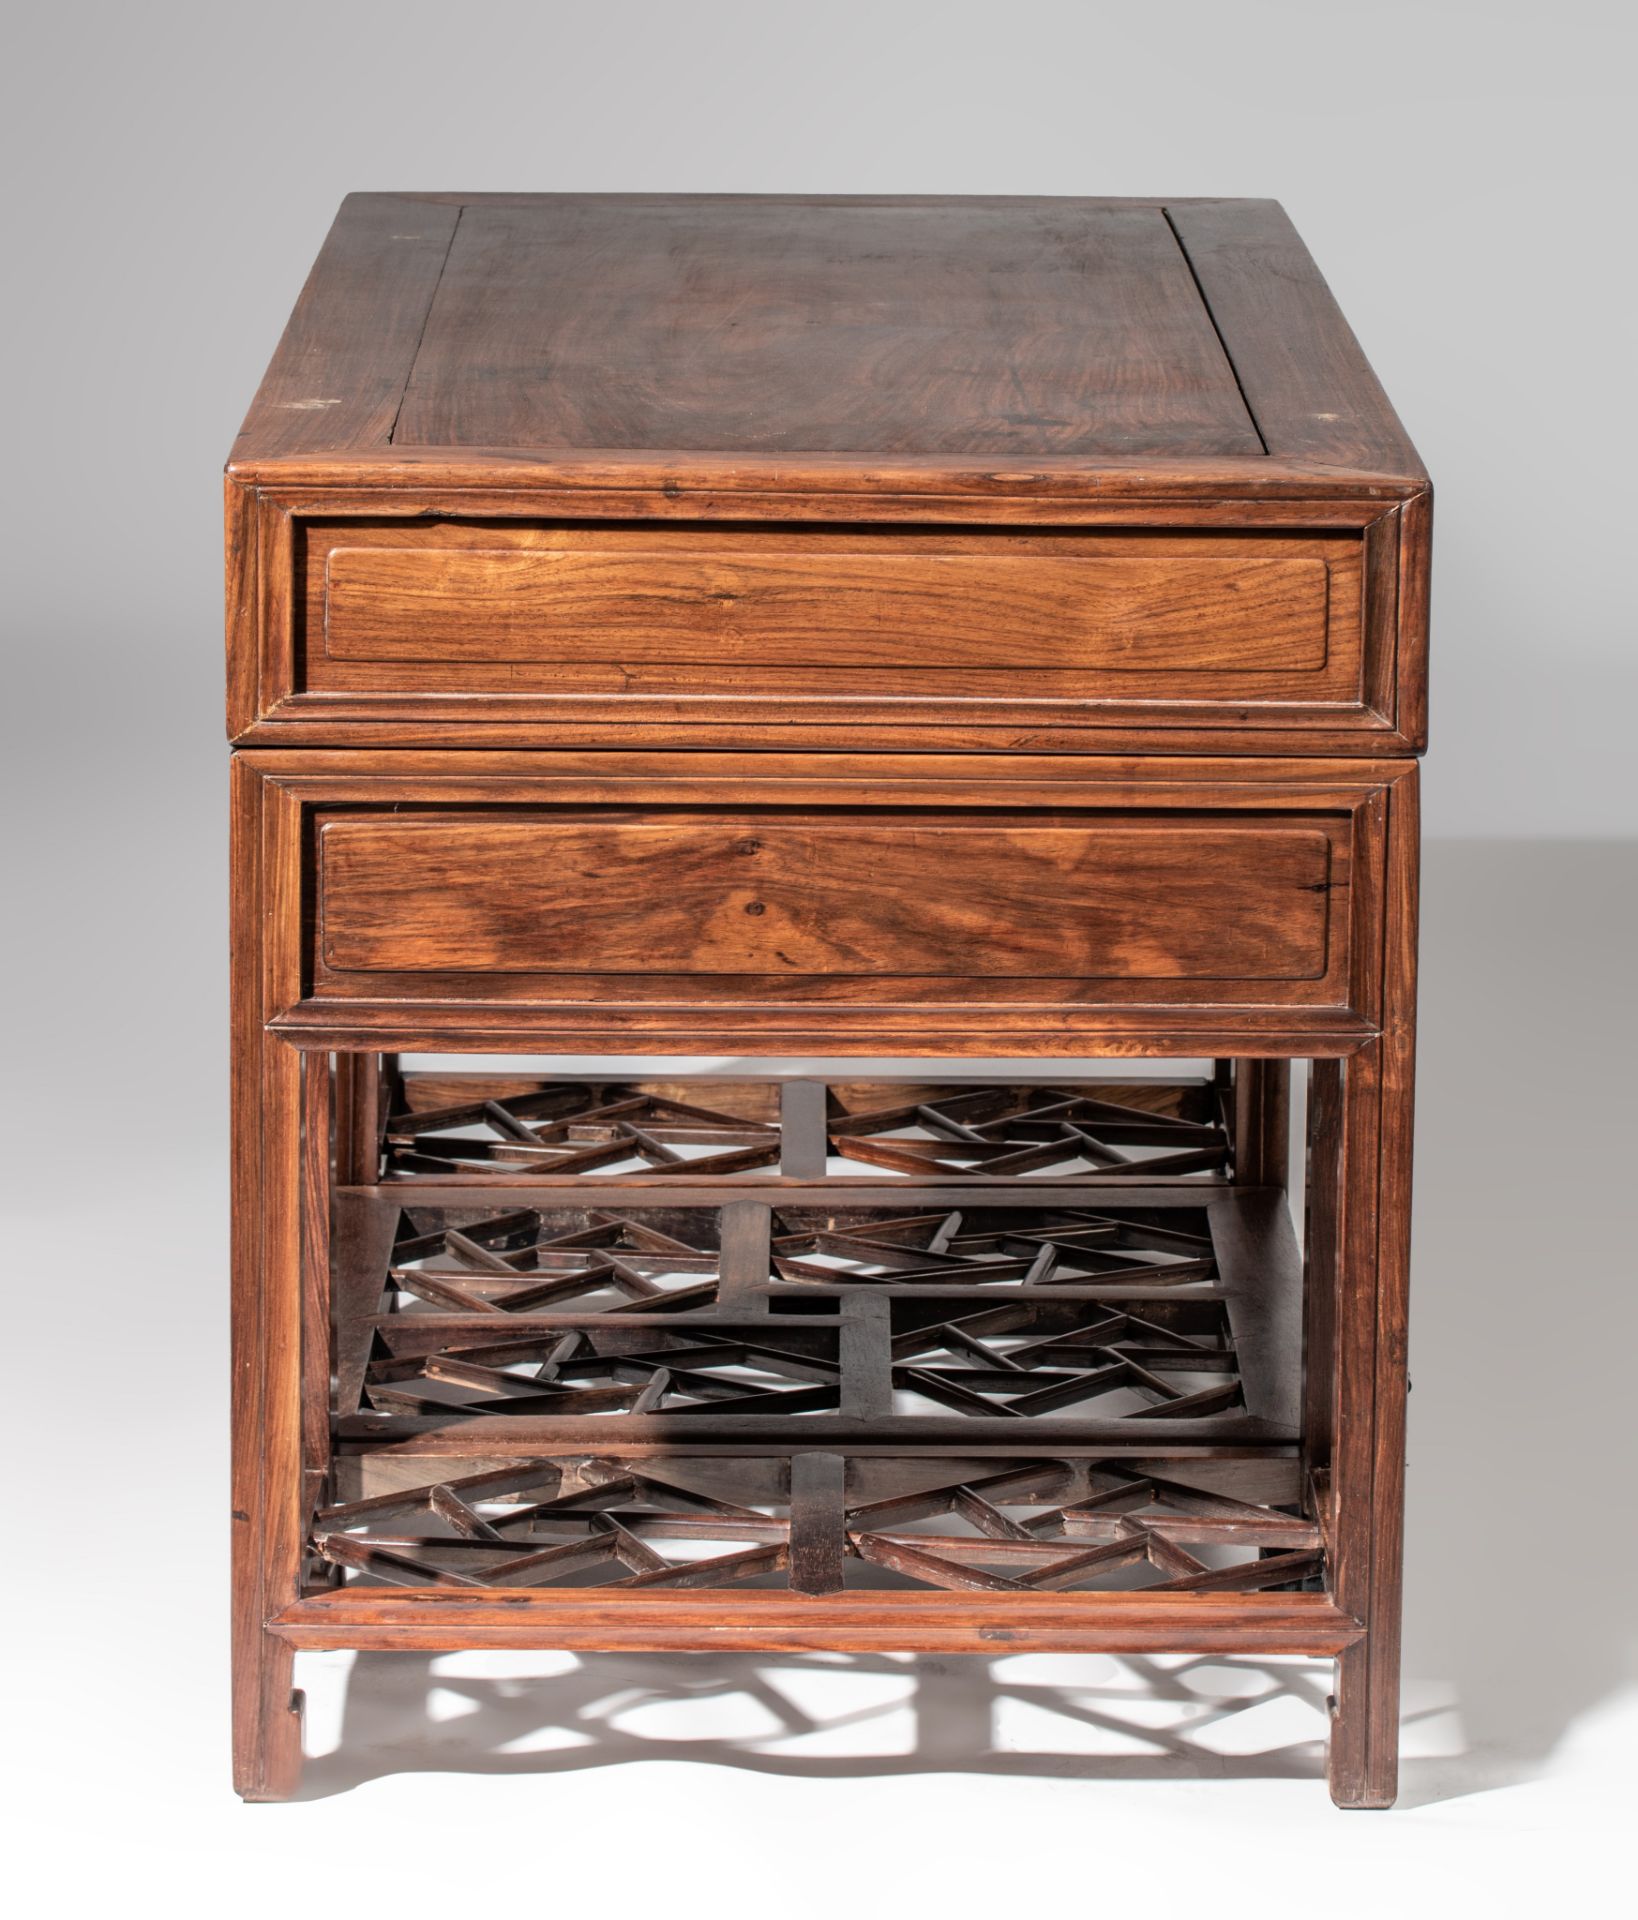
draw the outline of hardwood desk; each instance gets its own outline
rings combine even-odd
[[[233,761],[235,1753],[242,1793],[287,1796],[301,1766],[295,1651],[337,1647],[1251,1651],[1335,1657],[1330,1786],[1343,1806],[1385,1806],[1395,1794],[1417,847],[1431,495],[1425,473],[1303,246],[1273,202],[362,195],[345,202],[235,446],[227,476],[228,682]],[[821,1079],[575,1080],[553,1062],[596,1054],[823,1058]],[[918,1084],[860,1080],[861,1057],[930,1060]],[[1291,1155],[1290,1061],[1306,1061],[1305,1153]],[[450,1074],[430,1054],[531,1056]],[[997,1086],[964,1061],[1032,1062]],[[1108,1056],[1103,1079],[1052,1064]]]

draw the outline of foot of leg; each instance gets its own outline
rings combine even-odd
[[[294,1650],[265,1632],[236,1671],[234,1709],[234,1786],[247,1802],[269,1802],[290,1799],[299,1787],[302,1763],[302,1695],[293,1687]]]
[[[1398,1754],[1398,1714],[1397,1685],[1381,1676],[1372,1676],[1368,1638],[1349,1649],[1337,1661],[1336,1694],[1332,1701],[1328,1763],[1328,1785],[1338,1808],[1382,1810],[1392,1806],[1397,1794]]]

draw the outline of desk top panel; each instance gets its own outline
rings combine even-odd
[[[1234,471],[1249,479],[1291,465],[1419,480],[1416,456],[1306,251],[1275,202],[597,195],[370,195],[349,196],[321,253],[233,452],[236,468],[281,460],[564,460],[789,462],[807,456],[838,467],[909,464]]]

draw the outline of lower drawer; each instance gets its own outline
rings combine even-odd
[[[268,814],[266,885],[301,909],[287,920],[268,984],[267,1018],[339,1046],[505,1038],[569,1051],[938,1052],[1072,1051],[1077,1040],[1258,1020],[1291,1035],[1369,1024],[1379,967],[1386,797],[1409,765],[891,756],[250,753],[239,760]]]

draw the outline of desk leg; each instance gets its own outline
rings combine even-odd
[[[1387,878],[1383,1035],[1341,1063],[1321,1066],[1320,1108],[1333,1105],[1334,1174],[1330,1179],[1336,1212],[1331,1220],[1332,1351],[1328,1357],[1332,1428],[1333,1591],[1338,1604],[1365,1624],[1365,1636],[1339,1658],[1329,1754],[1329,1784],[1339,1807],[1386,1808],[1397,1792],[1407,1374],[1407,1330],[1414,1068],[1415,920],[1415,794],[1412,780],[1396,792]]]
[[[258,909],[260,802],[256,783],[236,769],[233,799],[232,1272],[232,1609],[234,1785],[249,1800],[287,1799],[298,1786],[301,1763],[300,1697],[293,1691],[293,1650],[266,1630],[266,1620],[299,1596],[301,1538],[302,1433],[300,1373],[302,1058],[263,1029],[261,997],[261,932]]]

